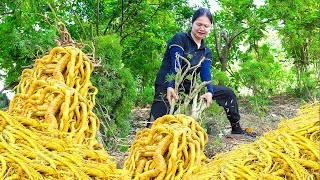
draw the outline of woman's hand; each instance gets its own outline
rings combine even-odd
[[[170,106],[171,104],[173,99],[178,100],[178,97],[174,91],[175,90],[171,87],[168,87],[167,90],[167,98],[169,102]]]
[[[208,92],[204,94],[199,97],[202,98],[206,100],[207,107],[209,107],[211,105],[212,101],[212,93]]]

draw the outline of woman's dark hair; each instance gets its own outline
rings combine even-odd
[[[201,9],[196,10],[193,15],[192,19],[192,23],[194,23],[194,21],[198,18],[202,16],[207,16],[209,19],[212,25],[213,21],[213,18],[211,13],[209,9],[203,8],[199,8]]]

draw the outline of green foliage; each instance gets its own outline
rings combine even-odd
[[[95,56],[101,58],[101,67],[97,67],[93,74],[92,79],[92,83],[97,87],[99,91],[96,97],[97,104],[105,108],[96,109],[98,110],[97,114],[100,119],[106,125],[107,136],[115,135],[120,137],[124,137],[128,134],[131,129],[129,120],[131,111],[134,106],[134,103],[136,99],[136,94],[135,90],[137,85],[132,75],[128,69],[122,67],[122,61],[121,59],[122,49],[119,43],[119,37],[115,36],[99,36],[94,39],[95,43]],[[105,116],[106,113],[109,116]]]
[[[314,97],[319,96],[318,85],[313,81],[318,81],[320,77],[319,69],[320,49],[319,51],[320,41],[319,42],[320,32],[319,26],[320,22],[319,13],[319,1],[315,0],[309,0],[305,1],[297,0],[293,0],[289,2],[270,0],[267,7],[271,11],[267,11],[273,16],[280,19],[277,26],[278,31],[281,38],[282,44],[287,53],[287,61],[293,61],[294,66],[292,70],[295,76],[292,88],[288,88],[290,92],[295,91],[299,95],[309,98],[314,99]]]
[[[316,76],[318,75],[314,72],[316,71],[307,71],[309,72],[305,72],[301,74],[301,78],[304,85],[304,88],[309,89],[315,89],[319,83],[319,82]]]
[[[299,80],[300,84],[295,83],[297,82],[297,81],[293,81],[292,88],[288,89],[289,92],[292,92],[299,97],[305,98],[307,99],[311,99],[315,100],[320,99],[320,83],[317,76],[320,76],[313,70],[310,71],[301,73],[299,77],[300,81]]]
[[[220,145],[221,141],[221,138],[218,136],[216,136],[215,140],[215,144],[218,145]]]
[[[237,77],[241,79],[245,86],[251,90],[252,90],[253,96],[249,98],[251,102],[254,106],[256,111],[261,115],[263,115],[264,105],[268,104],[268,97],[271,95],[278,94],[284,92],[289,86],[287,78],[290,77],[288,71],[278,62],[274,58],[270,53],[270,49],[266,44],[257,50],[258,57],[252,55],[251,57],[249,56],[246,61],[240,64],[241,68],[236,74]]]
[[[223,72],[217,69],[212,69],[211,71],[212,79],[212,83],[214,84],[218,84],[222,82],[223,82],[223,85],[226,85],[230,83],[230,79],[226,74],[226,72]]]
[[[145,107],[146,105],[151,103],[153,100],[154,94],[154,90],[153,86],[147,86],[142,89],[140,89],[138,94],[136,104],[141,107]]]
[[[165,78],[165,81],[168,82],[169,82],[175,79],[176,77],[176,75],[172,73],[173,74],[167,74]]]
[[[6,75],[1,78],[5,80],[6,84],[10,84],[18,79],[22,71],[22,66],[26,66],[33,63],[37,55],[41,56],[43,55],[41,51],[46,51],[47,46],[53,46],[55,37],[55,30],[45,29],[49,27],[35,14],[28,11],[22,11],[22,9],[19,9],[19,3],[7,3],[6,9],[1,9],[3,14],[8,13],[4,16],[0,15],[0,52],[0,65],[2,70],[6,72]],[[24,6],[24,8],[28,8],[28,6]]]
[[[95,53],[97,57],[101,58],[102,63],[104,64],[108,64],[108,66],[115,69],[119,69],[123,66],[122,59],[122,53],[123,49],[121,45],[119,43],[119,37],[115,35],[110,35],[106,36],[99,36],[95,37],[94,42],[95,40]]]
[[[210,119],[204,119],[200,120],[201,122],[202,127],[206,128],[205,127],[205,126],[208,122],[213,121],[220,125],[218,126],[223,126],[229,123],[229,122],[225,114],[225,113],[224,109],[220,106],[213,100],[213,102],[210,107],[206,108],[202,116],[205,117],[213,117]],[[219,130],[221,130],[220,128]]]

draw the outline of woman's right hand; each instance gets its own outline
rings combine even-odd
[[[171,104],[173,99],[176,100],[178,100],[178,96],[177,95],[172,87],[168,87],[167,90],[167,97],[169,104]]]

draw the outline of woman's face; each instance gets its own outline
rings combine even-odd
[[[206,16],[201,16],[198,18],[193,22],[191,32],[196,41],[200,41],[210,32],[211,24],[211,23],[208,17]]]

